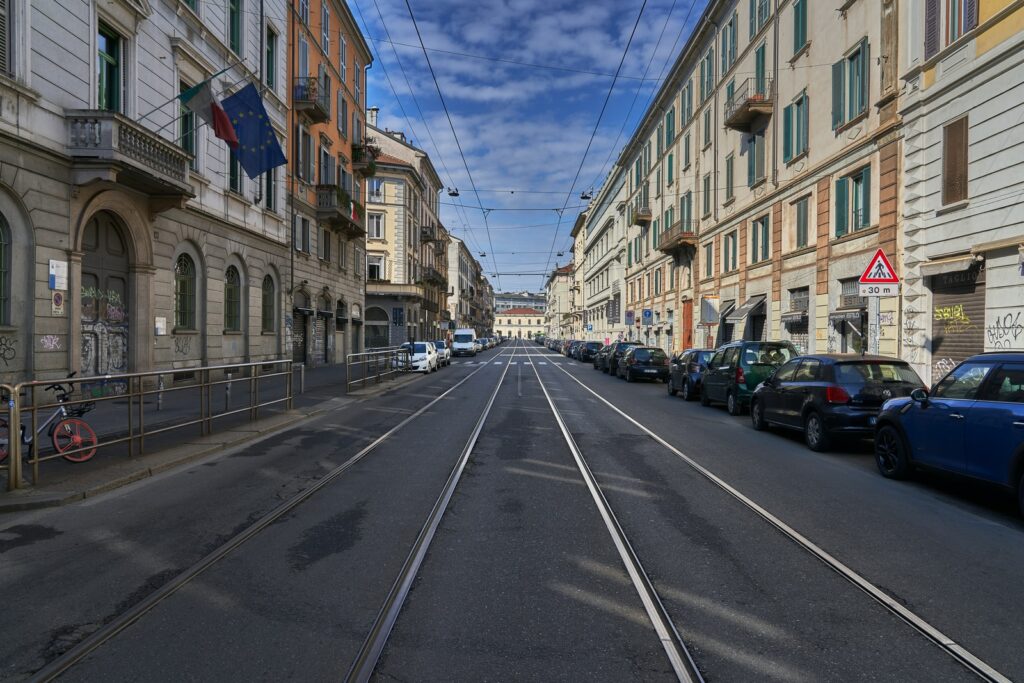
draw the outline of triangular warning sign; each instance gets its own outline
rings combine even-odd
[[[898,284],[899,280],[893,268],[882,249],[878,249],[868,266],[859,279],[859,284]]]

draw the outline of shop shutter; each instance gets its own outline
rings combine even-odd
[[[937,381],[957,363],[984,350],[985,290],[984,271],[976,268],[938,275],[931,277],[931,288],[933,293],[932,318],[932,382]]]
[[[925,59],[927,60],[937,54],[940,48],[940,0],[926,0],[925,9],[925,32],[924,41]]]

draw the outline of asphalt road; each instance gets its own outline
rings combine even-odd
[[[282,434],[74,506],[0,517],[0,605],[0,679],[24,680],[104,626],[285,501],[331,477],[318,491],[220,559],[73,666],[62,678],[73,680],[339,680],[349,669],[493,390],[498,395],[375,670],[380,680],[659,680],[673,677],[667,657],[541,391],[546,388],[705,680],[970,680],[974,676],[948,654],[601,400],[607,400],[1010,679],[1024,680],[1019,567],[1024,566],[1023,526],[1004,496],[932,476],[907,483],[880,478],[865,446],[852,445],[826,455],[811,453],[792,435],[754,432],[746,419],[667,396],[664,384],[628,384],[532,345],[508,344],[375,399],[335,410]],[[335,469],[465,377],[465,382],[337,475]]]

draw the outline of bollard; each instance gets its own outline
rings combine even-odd
[[[20,389],[16,386],[9,388],[8,399],[8,428],[7,432],[8,445],[8,475],[7,490],[11,491],[20,488],[22,484],[21,470],[22,460],[22,446],[20,412],[17,402]]]
[[[299,365],[300,374],[299,377],[299,393],[303,395],[305,388],[305,364],[303,363]]]
[[[227,382],[225,385],[224,406],[224,412],[226,413],[230,411],[231,401],[232,373],[226,371],[225,375]]]
[[[162,410],[164,385],[164,379],[161,373],[158,377],[158,383],[157,387],[158,391],[157,396],[157,404],[156,408],[158,411]]]

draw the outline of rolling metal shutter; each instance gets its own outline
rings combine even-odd
[[[984,350],[985,288],[984,271],[976,267],[965,270],[936,275],[931,278],[931,287],[933,294],[932,317],[932,382],[937,381],[959,362]]]

